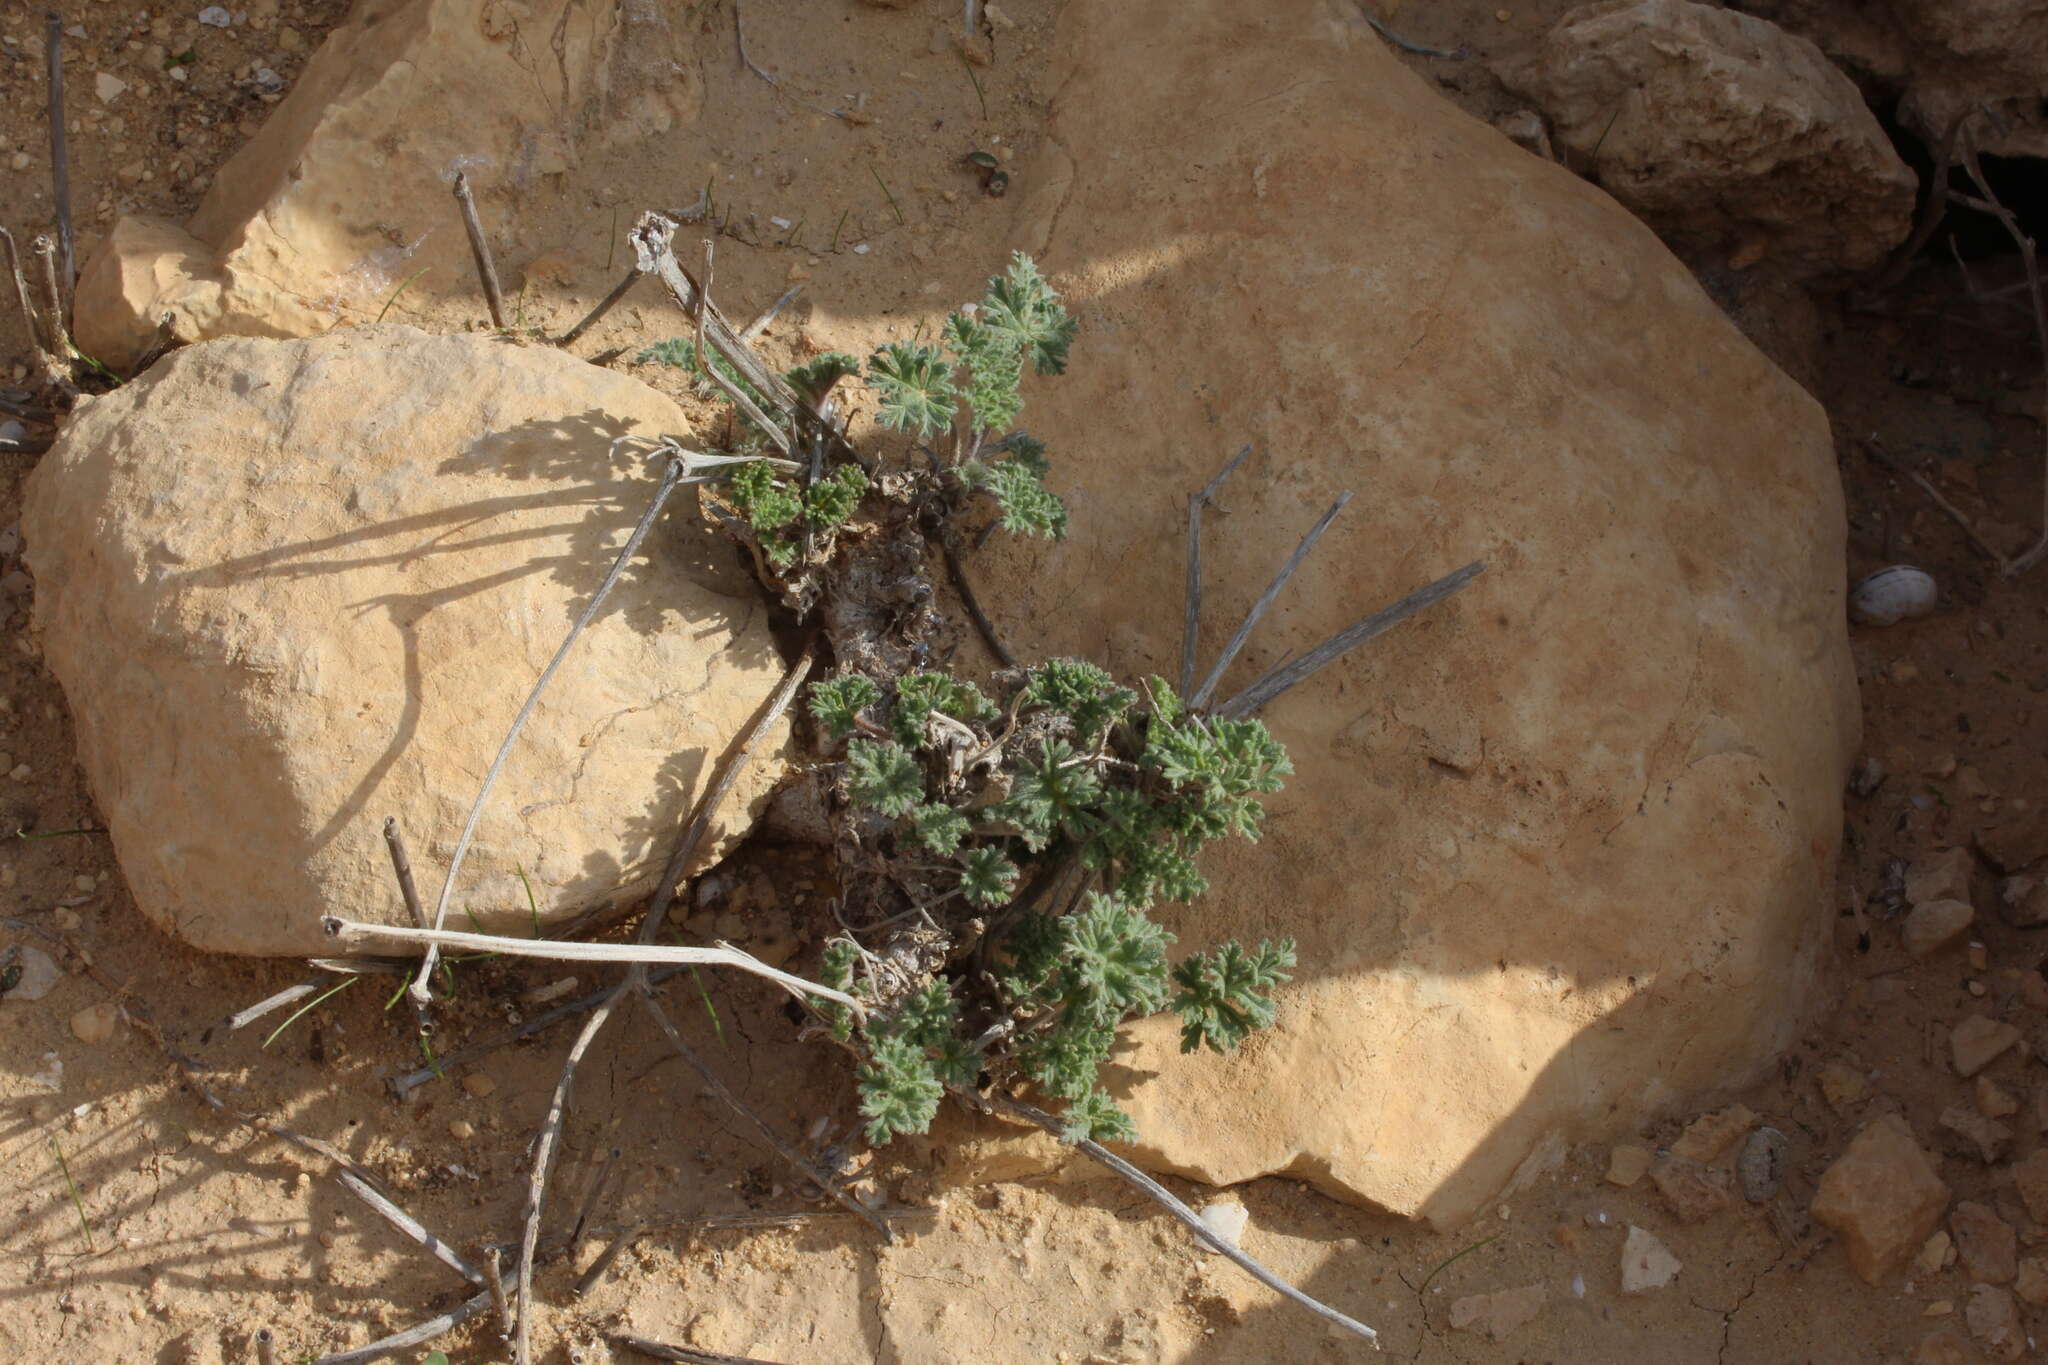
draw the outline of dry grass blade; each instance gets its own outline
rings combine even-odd
[[[1241,692],[1215,708],[1215,714],[1227,718],[1239,718],[1253,714],[1324,667],[1402,621],[1455,594],[1486,569],[1484,563],[1474,561],[1337,633],[1299,658],[1264,675]]]
[[[1282,590],[1350,499],[1352,495],[1346,490],[1340,494],[1304,537],[1256,602],[1229,641],[1196,693],[1187,700],[1191,709],[1205,708],[1224,674]]]
[[[672,455],[646,510],[599,587],[539,677],[515,717],[471,807],[453,853],[432,920],[435,930],[443,926],[461,867],[484,808],[520,734],[550,682],[643,543],[671,493],[686,469],[682,457]],[[431,977],[438,960],[438,945],[429,944],[409,993],[417,1009],[425,1009],[431,998]]]
[[[611,1342],[654,1359],[675,1362],[684,1362],[688,1365],[776,1365],[776,1363],[752,1357],[743,1357],[665,1344],[623,1333],[613,1333],[607,1339]]]
[[[323,1356],[310,1361],[307,1365],[364,1365],[408,1350],[449,1331],[489,1308],[491,1304],[491,1293],[486,1289],[455,1308],[410,1328],[349,1351]]]
[[[1229,1259],[1264,1284],[1334,1324],[1377,1345],[1377,1331],[1310,1296],[1279,1277],[1254,1258],[1210,1230],[1196,1212],[1145,1173],[1092,1140],[1082,1138],[1073,1144],[1154,1200],[1192,1231],[1198,1240]],[[1055,1136],[1061,1136],[1064,1126],[1057,1118],[1028,1104],[998,1096],[995,1101],[998,1108],[1026,1119]]]
[[[532,1277],[547,1184],[577,1067],[600,1031],[604,1028],[626,987],[620,986],[594,1011],[570,1049],[557,1082],[536,1145],[529,1178],[523,1237],[513,1309],[513,1340],[515,1365],[531,1365]],[[488,1291],[481,1297],[486,1304],[491,1300]]]
[[[1182,696],[1188,695],[1195,685],[1202,604],[1200,546],[1202,513],[1231,474],[1252,454],[1253,446],[1248,443],[1237,452],[1203,488],[1188,497],[1187,561],[1183,647],[1178,689]]]

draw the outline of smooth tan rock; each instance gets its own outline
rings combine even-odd
[[[1869,1123],[1823,1175],[1811,1208],[1812,1217],[1838,1234],[1853,1271],[1873,1285],[1905,1262],[1935,1230],[1948,1203],[1949,1192],[1903,1120],[1887,1114]]]
[[[1518,1288],[1462,1297],[1452,1303],[1449,1320],[1452,1329],[1483,1334],[1498,1343],[1539,1315],[1547,1299],[1547,1290],[1543,1284],[1537,1283]]]
[[[116,1032],[120,1017],[119,1007],[111,1002],[99,1002],[77,1011],[70,1017],[69,1026],[74,1037],[81,1043],[96,1046],[110,1041]]]
[[[1623,1248],[1621,1262],[1621,1291],[1625,1294],[1641,1294],[1669,1286],[1682,1268],[1681,1264],[1660,1239],[1640,1227],[1629,1225]]]
[[[1928,855],[1911,864],[1906,875],[1905,892],[1908,903],[1917,906],[1946,901],[1971,902],[1971,876],[1975,863],[1971,850],[1965,846],[1957,846]]]
[[[1597,1143],[1767,1065],[1822,997],[1815,977],[1857,719],[1845,640],[1843,522],[1832,444],[1820,408],[1745,342],[1647,228],[1590,186],[1455,111],[1332,1],[1076,0],[1061,13],[1050,145],[1016,176],[1017,246],[1038,255],[1083,322],[1070,374],[1030,385],[1029,429],[1049,443],[1074,522],[1059,545],[993,543],[977,582],[1020,657],[1097,656],[1125,677],[1179,671],[1186,502],[1246,440],[1259,450],[1225,488],[1229,525],[1204,537],[1206,667],[1253,597],[1341,489],[1357,495],[1218,690],[1227,697],[1279,661],[1468,560],[1491,566],[1465,594],[1380,638],[1264,711],[1297,768],[1258,845],[1219,845],[1202,860],[1210,894],[1164,915],[1188,951],[1231,937],[1295,936],[1301,965],[1282,995],[1277,1027],[1235,1056],[1182,1056],[1170,1021],[1138,1025],[1110,1077],[1135,1119],[1146,1161],[1223,1184],[1288,1170],[1332,1193],[1449,1225],[1484,1207],[1546,1139]],[[1161,128],[1199,129],[1200,156],[1158,156]]]
[[[655,471],[608,450],[614,436],[682,430],[681,413],[654,391],[551,349],[387,327],[294,342],[228,340],[179,350],[135,382],[83,406],[31,478],[23,516],[47,660],[71,701],[82,762],[136,901],[152,919],[199,947],[242,953],[309,955],[332,951],[319,917],[405,922],[380,827],[396,815],[429,908],[461,824],[513,716],[646,507]],[[723,547],[680,497],[563,667],[522,735],[483,818],[454,903],[487,924],[527,933],[529,882],[543,926],[644,894],[715,763],[782,674],[760,598],[725,563]],[[726,804],[699,863],[719,856],[748,824],[785,762],[772,738]]]
[[[1971,1108],[1955,1105],[1943,1109],[1938,1121],[1939,1127],[1948,1137],[1943,1140],[1956,1154],[1973,1157],[1988,1165],[2002,1158],[2010,1148],[2014,1135],[2011,1128]]]
[[[2019,1262],[2014,1283],[2014,1294],[2023,1301],[2036,1307],[2048,1306],[2048,1261],[2038,1257],[2025,1257]]]
[[[2011,1024],[1981,1015],[1970,1015],[1955,1026],[1951,1035],[1952,1063],[1957,1074],[1965,1078],[1972,1077],[2020,1039],[2020,1031]]]
[[[1979,1112],[1990,1118],[2003,1119],[2016,1114],[2021,1106],[2018,1099],[1988,1076],[1979,1074],[1974,1081],[1973,1094]]]
[[[1744,265],[1766,257],[1797,275],[1856,271],[1878,264],[1910,231],[1917,183],[1854,85],[1814,44],[1757,17],[1687,0],[1605,0],[1570,11],[1532,48],[1495,65],[1505,85],[1538,105],[1552,122],[1555,139],[1603,187],[1682,246],[1727,249]]]
[[[1609,1162],[1605,1177],[1608,1182],[1624,1188],[1635,1185],[1650,1168],[1654,1155],[1649,1149],[1633,1144],[1618,1144],[1610,1152]]]
[[[1742,1104],[1733,1104],[1721,1110],[1702,1115],[1691,1122],[1672,1146],[1671,1153],[1675,1157],[1696,1162],[1710,1162],[1719,1157],[1759,1122],[1758,1116]]]
[[[2048,1225],[2048,1147],[2037,1150],[2013,1165],[2012,1172],[2014,1186],[2035,1222]]]
[[[1845,1113],[1864,1098],[1869,1087],[1864,1071],[1843,1063],[1831,1062],[1821,1068],[1817,1080],[1824,1099],[1836,1113]]]
[[[1965,1310],[1965,1320],[1973,1337],[1992,1358],[2002,1360],[2018,1360],[2025,1354],[2027,1348],[2026,1333],[2011,1291],[1991,1284],[1977,1284],[1972,1286]]]
[[[1956,1204],[1949,1221],[1960,1264],[1968,1277],[1974,1282],[2004,1284],[2013,1282],[2017,1269],[2017,1233],[1992,1208],[1980,1203],[1964,1201]]]
[[[1948,1232],[1937,1230],[1923,1244],[1913,1261],[1914,1270],[1922,1274],[1932,1275],[1944,1268],[1951,1256],[1954,1244]]]
[[[1901,929],[1902,944],[1913,957],[1927,957],[1959,941],[1968,930],[1975,916],[1974,908],[1967,901],[1947,899],[1917,904],[1904,918]]]
[[[593,7],[571,0],[362,0],[322,44],[264,126],[221,167],[182,237],[167,241],[159,227],[118,226],[85,272],[120,285],[80,293],[78,326],[115,355],[141,351],[166,307],[177,316],[182,340],[227,335],[306,336],[374,318],[402,282],[428,272],[417,290],[475,295],[474,271],[450,191],[455,174],[466,171],[501,245],[525,198],[543,192],[577,162],[623,144],[661,137],[696,120],[704,97],[694,27],[651,0]]]

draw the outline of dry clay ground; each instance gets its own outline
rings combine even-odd
[[[1869,314],[1784,310],[1738,276],[1715,272],[1709,286],[1832,410],[1852,517],[1851,573],[1909,559],[1939,576],[1944,604],[1930,620],[1855,636],[1869,752],[1892,774],[1873,796],[1849,801],[1852,843],[1838,895],[1839,1000],[1767,1083],[1735,1096],[1791,1138],[1788,1184],[1778,1201],[1680,1224],[1649,1187],[1606,1184],[1607,1148],[1584,1147],[1474,1225],[1441,1235],[1267,1179],[1243,1187],[1249,1249],[1317,1294],[1378,1325],[1390,1354],[1427,1361],[1903,1361],[1931,1328],[1959,1324],[1967,1286],[1958,1268],[1865,1287],[1801,1215],[1819,1173],[1871,1114],[1901,1111],[1924,1138],[1973,1093],[1945,1061],[1951,1025],[1975,1011],[2043,1025],[2019,984],[2043,947],[1993,919],[1947,956],[1908,961],[1893,922],[1872,921],[1867,952],[1846,907],[1880,886],[1886,862],[1957,842],[2039,839],[2048,637],[2040,581],[2003,584],[1919,493],[1870,460],[1855,437],[1881,431],[1892,449],[1938,456],[1949,496],[2019,535],[2037,506],[2042,439],[2030,343],[1937,279]],[[224,1016],[304,976],[293,964],[204,957],[145,927],[100,837],[60,833],[95,825],[58,689],[37,658],[28,581],[0,577],[0,825],[44,836],[0,847],[0,940],[64,947],[65,977],[43,1000],[0,1002],[0,1348],[12,1360],[243,1361],[266,1326],[292,1360],[361,1343],[460,1301],[461,1283],[373,1218],[313,1159],[207,1109],[168,1064],[141,1019],[207,1066],[223,1099],[337,1144],[453,1243],[510,1234],[522,1199],[526,1151],[568,1040],[559,1032],[459,1067],[397,1104],[383,1082],[419,1058],[377,984],[351,986],[264,1044],[274,1021],[231,1034]],[[862,1225],[825,1212],[630,1018],[582,1073],[550,1228],[564,1227],[615,1149],[620,1153],[594,1222],[815,1214],[783,1227],[656,1228],[579,1300],[569,1290],[604,1238],[543,1271],[542,1360],[607,1361],[612,1329],[783,1361],[1340,1361],[1371,1357],[1190,1244],[1151,1204],[1077,1160],[965,1127],[888,1150],[871,1171],[876,1190],[932,1211],[885,1248]],[[593,161],[563,189],[517,204],[485,198],[529,320],[560,329],[600,292],[616,227],[646,204],[688,204],[708,179],[748,213],[840,223],[787,248],[726,243],[719,272],[729,311],[744,314],[804,277],[809,292],[771,333],[771,345],[834,341],[834,316],[878,315],[968,295],[997,258],[1006,216],[957,165],[964,150],[1030,150],[1046,111],[1052,0],[1021,0],[978,89],[936,30],[956,9],[754,0],[747,23],[755,56],[824,103],[863,93],[873,123],[853,128],[806,113],[736,67],[727,4],[695,6],[705,111],[660,159]],[[192,0],[173,12],[60,0],[70,38],[75,198],[88,237],[118,208],[181,216],[269,105],[250,73],[265,66],[290,83],[342,4],[256,0],[229,30],[200,27]],[[849,1087],[838,1055],[798,1044],[775,999],[722,978],[670,997],[725,1078],[771,1121],[819,1146],[843,1135]],[[0,20],[0,203],[16,229],[48,225],[38,17],[14,0]],[[725,877],[702,911],[734,937],[786,941],[820,892],[807,869],[763,848]],[[485,962],[465,967],[442,1053],[534,1013],[565,971]],[[1421,41],[1498,51],[1542,29],[1561,6],[1495,12],[1490,3],[1393,18]],[[1448,1324],[1461,1296],[1532,1284],[1548,1289],[1543,1313],[1498,1343]],[[1685,1267],[1670,1289],[1622,1298],[1616,1263],[1629,1223],[1657,1232]],[[393,311],[429,327],[475,326],[482,312],[466,281],[425,279]],[[1992,1167],[1951,1154],[1942,1171],[1959,1196],[1997,1206],[2030,1242],[2044,1238]],[[589,353],[681,330],[665,302],[641,294],[587,343]],[[2048,1078],[2021,1049],[1988,1073],[2023,1102],[2017,1156],[2039,1144],[2031,1100]],[[1421,63],[1474,112],[1498,112],[1497,93],[1477,66]],[[1832,1108],[1815,1082],[1831,1062],[1865,1077],[1868,1095]],[[0,455],[0,528],[15,522],[29,459]],[[481,1321],[438,1342],[456,1362],[499,1358]],[[111,1001],[125,1016],[106,1042],[80,1041],[73,1016]],[[0,358],[27,355],[10,308]],[[1676,1135],[1683,1113],[1639,1135],[1652,1148]],[[104,71],[130,87],[104,104],[94,88]]]

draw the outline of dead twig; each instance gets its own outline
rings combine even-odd
[[[573,1258],[582,1241],[590,1219],[603,1195],[610,1177],[622,1152],[621,1148],[614,1146],[609,1148],[605,1158],[585,1195],[570,1233],[565,1254]]]
[[[529,1176],[523,1236],[517,1276],[512,1335],[515,1365],[531,1365],[532,1275],[547,1184],[566,1111],[576,1069],[610,1016],[625,988],[620,986],[591,1014],[566,1057],[535,1145],[535,1153]]]
[[[39,353],[46,353],[50,350],[44,324],[30,294],[13,233],[0,226],[0,245],[4,245],[19,309],[24,319],[24,325],[32,344]],[[25,415],[9,407],[8,410],[18,416]],[[46,370],[52,368],[46,364],[42,367]]]
[[[776,1365],[776,1363],[752,1357],[745,1357],[665,1344],[623,1333],[612,1333],[606,1338],[611,1342],[654,1359],[675,1362],[684,1362],[688,1365]]]
[[[274,1333],[268,1327],[258,1328],[254,1336],[254,1343],[256,1347],[258,1365],[277,1365],[277,1358]]]
[[[1249,638],[1253,630],[1329,526],[1348,503],[1352,495],[1346,490],[1340,494],[1302,540],[1253,606],[1224,649],[1202,684],[1188,701],[1190,708],[1199,710],[1206,707],[1225,672]]]
[[[1222,718],[1238,718],[1251,715],[1316,672],[1400,622],[1455,594],[1486,569],[1483,562],[1472,562],[1337,633],[1292,662],[1271,671],[1213,710]]]
[[[1248,443],[1233,456],[1207,485],[1188,497],[1187,559],[1184,632],[1181,669],[1178,686],[1183,698],[1191,692],[1195,685],[1202,599],[1200,564],[1201,515],[1204,508],[1213,504],[1214,497],[1224,482],[1252,454],[1253,446]]]
[[[74,233],[71,214],[64,78],[62,64],[63,20],[53,8],[45,13],[45,48],[49,128],[54,202],[62,273],[67,291],[59,297],[51,348],[61,354],[63,349],[55,344],[55,332],[66,315],[64,302],[76,280]]]
[[[486,803],[511,754],[512,749],[543,694],[583,631],[588,627],[650,531],[663,506],[685,471],[686,463],[680,455],[672,455],[647,508],[588,605],[579,616],[525,699],[488,771],[459,835],[432,919],[436,931],[445,924],[447,911],[461,868]],[[429,943],[409,993],[417,1008],[424,1009],[431,999],[431,977],[438,960],[439,944]]]
[[[804,284],[799,283],[789,288],[738,333],[739,339],[750,344],[759,337],[786,306],[802,293]]]
[[[978,633],[993,656],[1006,668],[1015,668],[1015,660],[1003,643],[975,594],[965,573],[964,567],[948,535],[942,532],[938,540],[949,578]]]
[[[416,886],[409,860],[396,817],[387,817],[381,828],[400,888],[403,900],[417,928],[427,928],[427,920]]]
[[[693,315],[695,355],[700,371],[722,391],[738,410],[774,441],[785,457],[793,457],[796,449],[793,438],[780,424],[770,419],[741,387],[725,376],[706,347],[707,327],[710,312],[709,297],[712,286],[715,255],[715,238],[703,239],[704,253],[704,275],[695,292]],[[752,354],[744,339],[736,336],[734,344]]]
[[[1911,480],[1936,506],[1953,520],[1977,548],[1988,557],[2002,564],[2006,561],[2003,552],[1985,540],[1966,513],[1945,497],[1925,475],[1889,451],[1874,433],[1860,442],[1867,453],[1887,467]]]
[[[589,1292],[604,1276],[620,1254],[642,1235],[643,1227],[639,1224],[633,1224],[619,1231],[572,1286],[572,1294],[579,1298]]]
[[[228,1017],[224,1026],[229,1032],[237,1031],[275,1011],[313,994],[330,983],[324,978],[315,978],[286,988]]]
[[[500,1338],[509,1341],[515,1331],[510,1303],[503,1284],[500,1249],[495,1246],[479,1246],[474,1253],[484,1272],[491,1303],[498,1321]]]
[[[620,302],[645,272],[635,265],[593,309],[555,342],[557,346],[565,347],[573,344]]]
[[[451,1330],[489,1308],[492,1301],[487,1289],[476,1294],[457,1307],[408,1329],[352,1350],[320,1357],[308,1365],[365,1365],[419,1345]]]
[[[813,112],[842,121],[849,121],[849,116],[841,111],[836,111],[797,97],[786,89],[781,80],[754,62],[748,51],[744,25],[743,0],[734,0],[735,29],[738,55],[743,67],[770,86],[777,95]]]
[[[1364,20],[1380,37],[1399,50],[1417,56],[1450,60],[1467,60],[1473,55],[1471,50],[1464,46],[1449,50],[1435,48],[1407,39],[1390,28],[1367,8],[1367,0],[1358,0],[1358,7]]]
[[[45,296],[44,311],[50,334],[50,349],[62,362],[66,362],[77,353],[68,329],[64,299],[58,272],[58,248],[47,235],[39,235],[31,241],[31,251],[39,259]]]
[[[492,253],[484,232],[465,173],[458,171],[454,180],[454,190],[494,327],[502,332],[506,328],[502,294]]]
[[[1347,1331],[1377,1345],[1377,1331],[1302,1292],[1230,1242],[1211,1231],[1197,1213],[1151,1177],[1092,1140],[1083,1138],[1071,1144],[1098,1161],[1159,1204],[1194,1233],[1198,1240],[1229,1259],[1270,1288]],[[1025,1119],[1057,1137],[1063,1137],[1064,1126],[1059,1119],[1031,1105],[999,1095],[993,1098],[997,1107]]]

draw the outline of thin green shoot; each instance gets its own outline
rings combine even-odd
[[[869,161],[868,166],[873,177],[885,195],[899,226],[905,225],[906,221],[894,195],[880,175],[878,169]]]
[[[331,997],[346,989],[363,978],[357,976],[350,976],[316,996],[291,1014],[265,1038],[259,1050],[265,1050],[297,1020]]]
[[[74,836],[101,834],[108,833],[103,827],[81,827],[55,831],[31,832],[24,830],[15,831],[13,837],[22,840],[35,840]]]
[[[984,89],[975,71],[972,63],[963,55],[961,59],[963,67],[972,84],[980,104],[981,116],[985,121],[988,117],[988,113]]]
[[[1494,1234],[1457,1252],[1436,1266],[1424,1280],[1416,1292],[1420,1294],[1427,1289],[1430,1283],[1445,1269],[1459,1260],[1481,1249],[1499,1239],[1501,1234]]]
[[[843,210],[834,231],[828,251],[834,253],[838,251],[842,231],[850,209]]]
[[[808,213],[800,212],[799,218],[788,234],[783,244],[785,248],[795,248],[798,244]]]
[[[96,1251],[89,1220],[83,1207],[79,1189],[73,1177],[61,1147],[54,1136],[50,1140],[52,1150],[60,1166],[70,1198],[79,1221],[88,1252]]]
[[[727,1045],[720,1018],[703,979],[697,968],[693,965],[689,970],[721,1048]]]
[[[427,1035],[423,1032],[418,1035],[418,1044],[424,1063],[434,1074],[438,1078],[445,1078],[445,1074],[433,1052]]]
[[[540,921],[536,899],[523,866],[516,869],[527,899],[529,908],[533,939],[538,940],[544,937]]]
[[[381,323],[399,297],[413,283],[426,273],[432,267],[424,267],[400,283],[384,303],[373,323]]]

